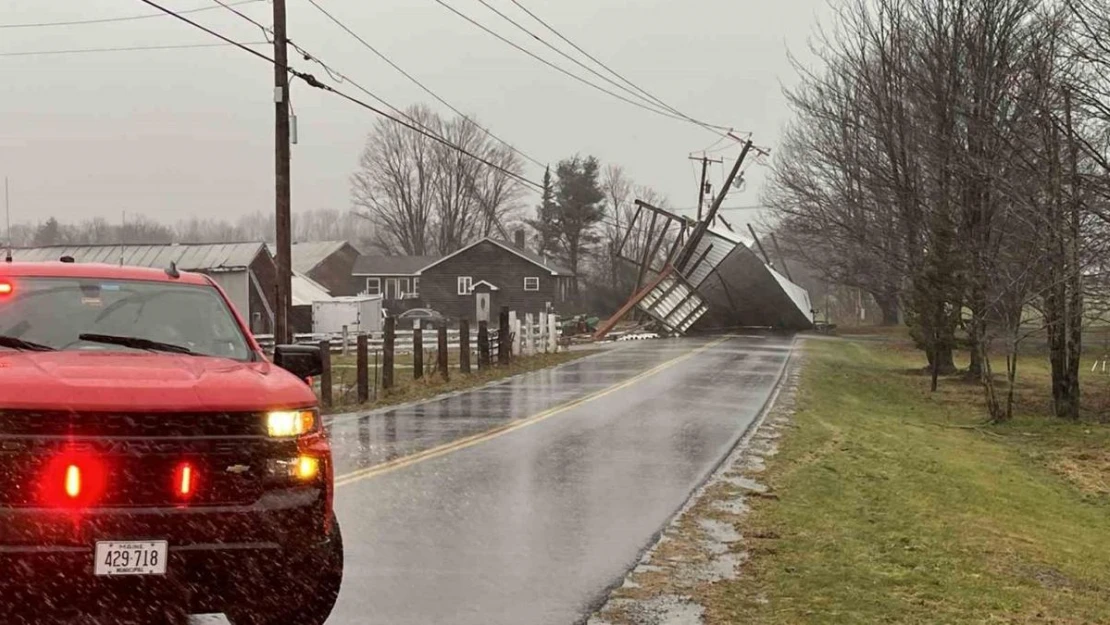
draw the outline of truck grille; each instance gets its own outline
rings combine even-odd
[[[242,412],[224,413],[129,413],[107,412],[21,411],[0,411],[0,435],[37,436],[151,437],[246,436],[262,436],[266,434],[263,413]]]
[[[42,486],[51,461],[64,453],[77,452],[95,457],[107,469],[107,489],[96,503],[97,507],[154,507],[178,505],[173,482],[176,467],[187,461],[197,472],[198,486],[188,505],[243,505],[255,502],[263,493],[266,459],[276,444],[265,437],[265,421],[260,413],[199,413],[141,414],[7,411],[0,413],[0,505],[33,507],[43,504]]]

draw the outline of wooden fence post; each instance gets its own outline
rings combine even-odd
[[[331,407],[333,403],[332,391],[331,348],[330,340],[324,340],[320,341],[319,346],[323,363],[323,370],[320,379],[320,393],[321,397],[320,402],[323,407]]]
[[[479,370],[487,369],[490,365],[490,350],[488,326],[488,321],[479,321],[478,338],[478,366]]]
[[[421,379],[424,374],[424,356],[421,324],[420,320],[414,321],[412,343],[413,371],[414,379]]]
[[[394,317],[390,316],[385,319],[385,326],[383,340],[382,384],[382,388],[386,391],[391,390],[394,386],[394,368],[395,346],[395,329],[396,321]]]
[[[548,312],[539,312],[539,327],[537,352],[541,351],[545,353],[548,351],[547,331],[548,319]]]
[[[499,317],[498,352],[498,361],[500,365],[506,365],[510,364],[510,342],[509,310],[507,306],[502,308]]]
[[[533,340],[534,326],[534,319],[532,313],[526,313],[523,332],[524,343],[522,353],[530,356],[534,354],[534,344]]]
[[[379,357],[380,353],[379,350],[374,350],[374,365],[373,388],[373,398],[376,402],[378,398],[379,392],[378,390],[379,386],[379,376],[381,369],[379,366]]]
[[[559,323],[559,316],[551,313],[548,317],[549,328],[548,332],[551,352],[556,354],[559,350],[559,337],[561,325]]]
[[[448,337],[446,323],[441,321],[438,328],[437,363],[437,367],[441,376],[445,380],[449,380]]]
[[[466,319],[461,319],[459,325],[460,370],[461,374],[469,374],[471,370],[470,355],[469,321]]]
[[[359,404],[363,404],[369,401],[368,350],[368,336],[364,333],[360,333],[357,337],[356,366],[357,376],[357,400]]]
[[[348,344],[349,340],[349,329],[347,325],[343,325],[341,334],[342,342],[341,354],[345,357],[349,355],[349,348]]]
[[[519,355],[519,349],[517,348],[518,340],[516,333],[518,320],[515,311],[509,311],[509,337],[510,341],[509,350],[511,356],[515,356]]]

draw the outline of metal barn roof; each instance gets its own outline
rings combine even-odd
[[[295,272],[306,273],[311,271],[330,256],[334,254],[347,245],[348,241],[310,241],[293,243],[291,247],[292,255],[292,267]]]
[[[121,245],[68,245],[15,249],[12,254],[15,260],[29,262],[43,262],[56,261],[64,256],[71,256],[76,262],[91,263],[121,264],[127,266],[161,268],[168,267],[171,262],[176,262],[178,269],[185,270],[241,269],[249,267],[256,257],[265,250],[265,244],[260,242],[204,244]]]
[[[324,287],[310,278],[300,272],[294,271],[292,278],[292,302],[293,306],[311,306],[314,302],[321,301],[331,301],[333,298]]]

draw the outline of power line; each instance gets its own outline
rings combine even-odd
[[[674,109],[661,102],[656,101],[652,98],[632,90],[597,71],[576,58],[550,43],[511,17],[489,3],[485,0],[478,0],[478,2],[494,13],[546,47],[590,73],[613,86],[634,97],[642,100],[653,106],[659,106],[677,115],[686,118],[680,111]]]
[[[0,53],[0,57],[17,57],[76,54],[97,53],[138,51],[169,50],[204,48],[226,47],[230,43],[211,43],[205,44],[165,45],[122,47],[94,48],[57,50],[47,50]],[[250,42],[241,44],[245,46],[258,45],[265,45],[269,42]]]
[[[609,90],[559,66],[506,38],[448,4],[443,0],[434,0],[439,4],[461,18],[508,45],[553,69],[571,78],[588,86],[639,108],[667,117],[684,121],[689,121],[682,117],[628,98]]]
[[[438,142],[511,177],[526,185],[542,190],[544,185],[535,182],[479,156],[474,154],[442,137],[400,119],[371,105],[321,82],[312,75],[296,70],[291,67],[285,67],[287,71],[311,86],[334,94],[390,120],[419,134]],[[279,65],[276,60],[258,52],[215,31],[160,5],[152,0],[140,0],[140,1],[207,33],[225,42],[233,45],[275,66]]]
[[[366,95],[392,110],[397,114],[427,131],[435,134],[444,141],[448,141],[445,137],[403,110],[377,95],[342,73],[332,68],[325,62],[287,38],[286,43],[295,49],[306,60],[317,64],[337,83],[348,83]],[[272,35],[273,31],[250,17],[224,3],[222,0],[213,0],[241,18],[261,29],[266,36]]]
[[[515,5],[535,20],[577,51],[641,94],[645,98],[695,124],[707,128],[731,132],[731,128],[702,121],[686,115],[677,109],[633,82],[582,48],[517,0],[509,0]],[[586,66],[540,38],[523,26],[510,19],[517,26],[560,54],[570,59],[585,68]],[[487,4],[485,0],[478,0],[483,4],[504,17],[502,13]],[[601,76],[597,71],[587,68],[596,75]],[[613,84],[613,80],[605,79]]]
[[[499,137],[473,120],[406,71],[362,37],[356,33],[323,7],[315,0],[307,1],[333,22],[373,53],[410,81],[453,112],[479,129],[488,136],[539,167],[543,168],[548,165],[525,153]]]
[[[36,28],[45,27],[53,27],[110,23],[131,21],[155,18],[166,17],[165,13],[151,13],[138,15],[107,18],[50,22],[7,24],[0,24],[0,29]],[[186,14],[195,13],[217,9],[218,7],[205,6],[197,8],[178,11],[179,14]],[[229,5],[238,6],[260,2],[264,0],[240,0]]]

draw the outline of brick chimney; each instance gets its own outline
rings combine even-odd
[[[515,231],[514,236],[514,240],[515,246],[522,250],[526,249],[526,235],[525,230],[522,228]]]

